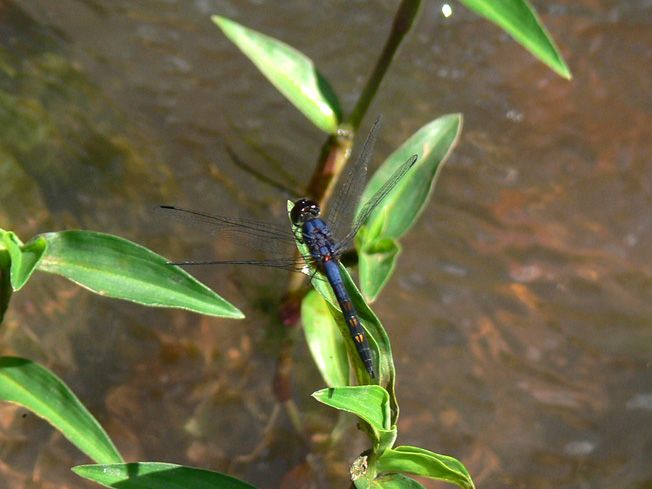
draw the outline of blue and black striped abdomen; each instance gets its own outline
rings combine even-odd
[[[326,276],[338,301],[346,323],[359,355],[371,377],[375,377],[372,355],[365,331],[361,325],[358,316],[343,282],[339,269],[337,254],[337,250],[328,227],[323,220],[316,218],[304,222],[302,227],[303,237],[305,242],[309,248],[316,265]]]
[[[323,265],[324,272],[326,275],[337,299],[343,314],[344,319],[349,328],[350,334],[353,340],[359,355],[364,364],[367,371],[372,378],[375,376],[373,361],[369,344],[366,338],[366,333],[359,321],[358,315],[349,296],[348,292],[345,287],[339,270],[339,266],[336,260],[327,260]]]

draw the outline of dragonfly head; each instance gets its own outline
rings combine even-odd
[[[294,206],[290,212],[290,216],[293,224],[297,226],[301,225],[304,222],[319,217],[320,209],[318,202],[303,198],[294,202]]]

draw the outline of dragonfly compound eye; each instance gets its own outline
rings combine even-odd
[[[290,214],[293,224],[298,225],[308,220],[318,217],[320,213],[320,207],[316,202],[308,199],[300,199],[295,202]]]

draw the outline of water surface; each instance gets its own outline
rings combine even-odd
[[[458,7],[449,20],[440,16],[441,1],[429,2],[384,83],[370,114],[383,113],[385,122],[373,164],[377,164],[416,129],[439,115],[462,111],[466,121],[460,144],[440,177],[433,201],[407,238],[396,274],[374,307],[390,333],[398,371],[399,443],[421,446],[463,460],[480,488],[650,487],[652,483],[652,217],[652,96],[652,7],[647,0],[534,1],[576,77],[571,83],[558,78],[493,26]],[[39,232],[76,228],[113,232],[175,258],[241,258],[237,245],[183,226],[153,221],[152,210],[159,202],[248,217],[283,217],[286,196],[246,171],[229,156],[230,150],[249,164],[296,187],[308,180],[324,137],[294,110],[208,20],[216,12],[279,38],[307,53],[334,85],[346,109],[351,108],[389,28],[395,3],[333,2],[122,1],[102,2],[76,0],[19,2],[0,0],[0,225],[26,239]],[[367,444],[354,429],[334,451],[320,443],[335,423],[335,414],[308,397],[323,386],[300,337],[294,352],[293,396],[304,418],[306,440],[296,434],[284,413],[279,416],[269,445],[253,461],[236,461],[257,445],[274,410],[271,382],[279,345],[276,312],[285,276],[271,270],[197,269],[197,276],[246,312],[247,320],[237,322],[204,317],[181,311],[157,310],[97,297],[59,278],[38,274],[14,299],[0,335],[0,352],[32,358],[59,373],[100,420],[127,459],[169,461],[229,472],[261,487],[286,487],[305,478],[322,487],[347,487],[348,466]],[[94,488],[72,474],[68,467],[89,461],[42,421],[15,406],[0,405],[0,488]]]

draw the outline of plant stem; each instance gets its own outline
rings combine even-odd
[[[341,124],[336,134],[331,134],[322,148],[318,164],[307,187],[306,195],[320,203],[322,210],[326,208],[338,179],[351,155],[354,137],[400,45],[412,26],[421,4],[421,0],[402,0],[393,22],[390,34],[360,97],[348,119]],[[284,312],[284,324],[291,325],[298,319],[301,300],[304,294],[302,289],[305,282],[305,276],[297,273],[290,277],[287,298],[283,306]],[[289,376],[287,358],[290,354],[289,349],[282,349],[279,356],[275,377],[280,386],[289,389]],[[277,399],[282,400],[289,394],[280,389],[277,393]]]
[[[340,130],[335,134],[330,136],[322,148],[319,163],[313,174],[307,190],[310,197],[319,202],[325,208],[335,185],[350,156],[354,138],[361,123],[401,43],[413,25],[422,0],[402,0],[393,22],[390,34],[360,97],[348,119],[340,125]]]
[[[369,78],[357,103],[347,121],[352,128],[356,133],[365,115],[401,43],[411,28],[413,24],[421,4],[421,0],[403,0],[394,18],[392,29],[373,71]]]

